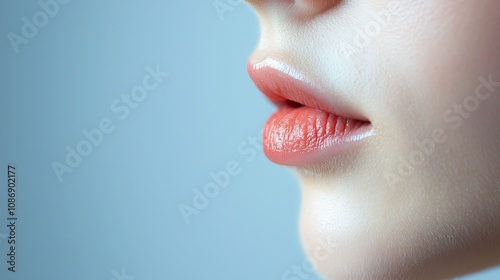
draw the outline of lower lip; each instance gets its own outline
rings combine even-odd
[[[334,115],[324,111],[308,107],[299,107],[288,105],[279,107],[277,112],[273,114],[266,124],[264,130],[264,150],[267,157],[272,161],[279,164],[292,166],[296,166],[325,161],[355,147],[355,144],[360,142],[373,134],[373,129],[369,122],[343,118]]]

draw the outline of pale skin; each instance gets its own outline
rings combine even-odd
[[[301,236],[306,253],[325,279],[446,279],[477,271],[500,264],[500,3],[496,0],[338,0],[334,1],[322,0],[249,0],[256,10],[261,23],[261,38],[252,59],[257,59],[272,52],[293,62],[370,120],[376,133],[360,149],[321,164],[297,168],[296,172],[302,187],[302,207],[300,221]],[[380,21],[375,14],[390,14]],[[364,33],[364,42],[359,41],[359,32]],[[331,248],[325,249],[325,241]]]

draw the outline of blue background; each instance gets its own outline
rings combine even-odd
[[[24,16],[32,22],[34,14],[42,10],[38,1],[0,1],[0,82],[1,90],[0,113],[0,165],[4,170],[0,175],[0,229],[0,279],[82,279],[122,280],[116,275],[135,276],[134,280],[178,279],[281,279],[283,273],[295,265],[300,265],[305,258],[300,245],[297,220],[300,198],[297,182],[288,171],[267,161],[260,150],[250,144],[249,137],[258,137],[261,128],[273,108],[254,87],[246,72],[246,61],[258,40],[258,22],[253,12],[244,4],[228,4],[231,8],[221,15],[216,12],[212,1],[166,1],[162,0],[122,1],[73,0],[59,7],[59,11],[15,52],[7,36],[10,31],[20,35]],[[192,205],[193,189],[201,189],[213,180],[208,174],[224,170],[229,162],[238,163],[242,173],[231,177],[228,185],[187,225],[178,208],[181,203]],[[99,121],[109,118],[115,127],[71,173],[65,173],[60,183],[52,167],[54,161],[65,163],[67,145],[74,148],[85,138],[81,131],[98,128]],[[6,175],[7,163],[17,167],[17,270],[16,274],[7,272],[7,227]],[[171,74],[122,120],[110,107],[114,101],[131,92],[148,73],[146,67],[157,67]],[[462,279],[499,279],[498,270]]]

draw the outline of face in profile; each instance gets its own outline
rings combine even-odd
[[[500,1],[492,0],[473,1],[411,0],[250,0],[261,22],[261,39],[248,64],[249,72],[256,85],[278,107],[264,127],[264,151],[271,161],[294,168],[302,187],[301,237],[311,264],[327,279],[442,279],[458,276],[500,264]],[[301,279],[290,273],[282,279]]]

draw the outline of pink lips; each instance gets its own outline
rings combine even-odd
[[[332,101],[332,95],[323,92],[298,71],[283,62],[271,58],[267,58],[259,62],[253,63],[249,62],[248,67],[249,74],[256,85],[269,99],[277,105],[278,109],[267,122],[264,129],[264,150],[267,157],[272,161],[279,164],[294,166],[299,166],[304,164],[323,161],[329,157],[337,155],[369,136],[373,134],[371,123],[358,114]]]

